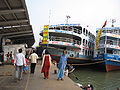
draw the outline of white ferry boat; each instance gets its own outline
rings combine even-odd
[[[42,52],[44,48],[48,48],[47,49],[51,55],[53,60],[56,60],[58,62],[63,50],[67,50],[68,54],[67,53],[68,59],[68,63],[71,64],[79,64],[90,63],[93,58],[95,42],[95,36],[90,32],[89,27],[83,27],[79,24],[57,24],[59,25],[54,25],[44,26],[44,30],[41,30],[43,31],[39,34],[43,36],[43,40],[42,41],[37,49],[38,53],[41,53]]]

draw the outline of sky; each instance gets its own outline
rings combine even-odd
[[[88,25],[90,29],[90,30],[95,36],[96,28],[101,28],[106,20],[107,20],[107,25],[105,26],[111,26],[111,20],[114,19],[117,21],[113,24],[116,26],[120,26],[120,0],[26,0],[27,7],[29,15],[30,21],[30,22],[33,28],[33,30],[35,37],[36,42],[35,42],[34,46],[38,46],[39,41],[41,37],[40,36],[39,34],[42,29],[43,29],[43,25],[48,25],[48,24],[52,25],[61,24],[65,24],[66,22],[66,15],[68,15],[71,17],[68,21],[68,23],[73,24],[79,24],[87,26]]]

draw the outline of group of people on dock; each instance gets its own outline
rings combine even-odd
[[[16,54],[14,61],[14,65],[16,69],[16,77],[19,81],[20,80],[22,79],[22,75],[23,71],[25,73],[27,73],[29,69],[28,65],[29,67],[29,62],[30,64],[30,73],[33,74],[34,74],[37,61],[38,57],[39,58],[37,54],[36,54],[34,49],[33,51],[29,57],[27,59],[25,56],[22,52],[22,49],[19,49],[18,52],[20,53]],[[42,54],[41,70],[41,74],[42,72],[44,76],[44,79],[48,79],[49,77],[49,72],[51,64],[52,59],[47,49],[45,49]],[[60,58],[59,63],[57,65],[58,69],[57,76],[57,80],[63,80],[64,78],[64,74],[67,63],[67,55],[66,57],[67,51],[63,51],[63,53]]]
[[[52,60],[50,55],[48,51],[49,50],[44,50],[42,56],[43,56],[42,61],[42,63],[41,67],[42,65],[41,73],[44,73],[44,79],[48,79],[49,77],[49,71],[51,63],[51,59]],[[66,56],[67,52],[65,51],[63,51],[63,55],[61,55],[59,62],[57,66],[58,67],[57,80],[63,80],[64,76],[65,68],[67,64],[67,57]]]
[[[25,58],[25,56],[22,52],[22,49],[19,49],[18,52],[19,52],[16,56],[14,61],[14,65],[16,68],[16,77],[18,80],[22,80],[22,74],[23,72],[21,71],[24,71],[24,73],[28,73],[27,72],[29,68],[28,66],[30,62],[30,73],[33,74],[34,74],[37,61],[38,57],[39,58],[37,54],[36,54],[34,49],[31,54],[28,58]],[[43,73],[44,79],[48,79],[49,77],[49,72],[52,61],[51,55],[49,53],[47,49],[45,49],[42,54],[41,70],[41,73]],[[70,66],[67,65],[67,55],[66,57],[67,51],[63,51],[63,53],[60,57],[60,59],[58,63],[56,64],[58,65],[54,64],[56,65],[58,69],[57,74],[57,79],[58,81],[61,80],[63,81],[64,80],[64,76],[67,68],[68,69],[70,70]],[[94,90],[92,89],[83,89],[86,90]]]
[[[29,66],[29,61],[30,59],[30,64],[31,62],[30,67],[30,72],[31,74],[34,73],[37,61],[38,57],[38,56],[35,52],[35,50],[33,50],[32,54],[28,57],[30,58],[25,58],[25,56],[22,52],[22,49],[19,49],[18,52],[20,53],[16,54],[14,61],[14,65],[16,69],[16,77],[19,81],[20,80],[22,79],[22,75],[23,71],[24,73],[28,73],[27,72],[29,69],[28,64]],[[28,61],[28,59],[29,59],[29,60]]]

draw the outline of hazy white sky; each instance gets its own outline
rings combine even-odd
[[[101,28],[104,23],[106,19],[108,22],[108,26],[109,26],[112,24],[110,23],[111,19],[116,19],[115,27],[116,26],[120,26],[120,0],[26,0],[28,12],[29,13],[30,21],[31,25],[32,25],[35,36],[37,42],[34,44],[37,44],[39,40],[39,33],[43,25],[49,24],[49,20],[50,20],[50,24],[61,24],[66,23],[66,15],[70,15],[72,17],[69,19],[69,23],[73,24],[77,23],[85,25],[89,25],[90,28],[95,35],[96,28]]]

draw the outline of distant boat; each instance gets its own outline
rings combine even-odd
[[[59,25],[54,25],[46,26],[49,28],[45,28],[47,27],[45,26],[44,30],[39,34],[43,36],[43,40],[40,44],[38,48],[37,46],[37,52],[41,53],[45,47],[46,48],[47,48],[52,57],[52,59],[57,61],[58,62],[60,57],[62,54],[63,50],[65,50],[69,53],[67,54],[68,58],[68,63],[71,64],[81,64],[90,63],[93,58],[95,43],[95,37],[90,31],[88,27],[83,27],[79,24],[57,24]]]
[[[113,70],[120,69],[120,27],[103,27],[105,28],[100,29],[102,28],[97,29],[97,33],[99,34],[96,40],[98,40],[95,42],[99,43],[97,45],[97,47],[95,51],[95,55],[94,60],[96,61],[100,61],[102,62],[96,65],[100,67],[98,68],[101,68],[108,72],[109,71]]]

